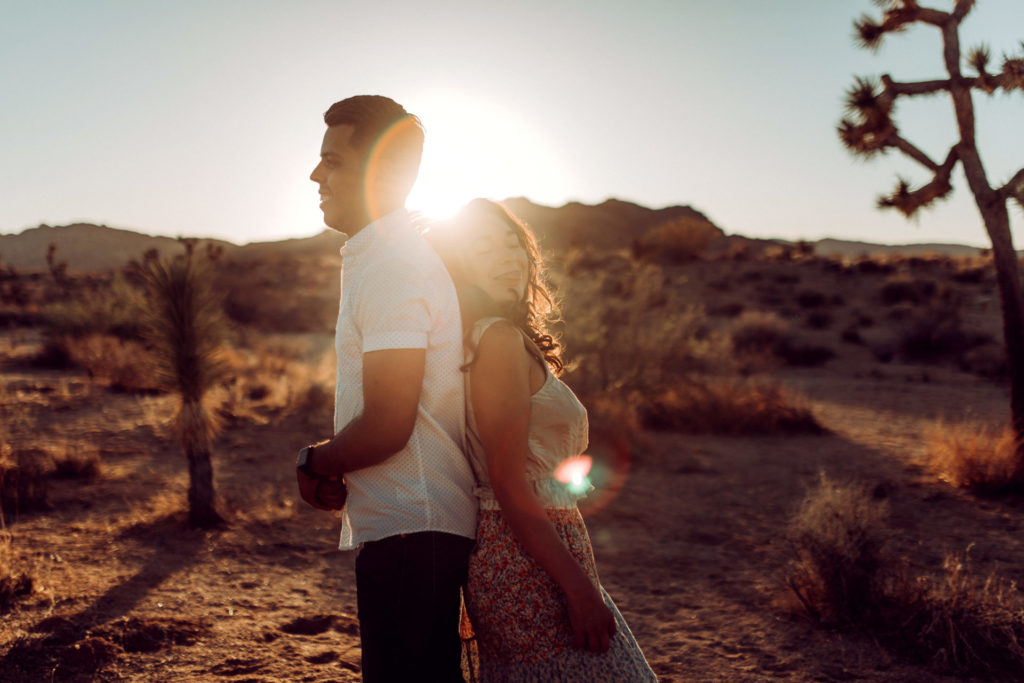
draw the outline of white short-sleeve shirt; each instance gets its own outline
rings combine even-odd
[[[362,543],[404,533],[439,531],[475,538],[477,503],[473,495],[474,477],[464,452],[465,420],[462,331],[455,289],[438,255],[421,237],[404,209],[373,222],[348,241],[342,249],[341,300],[336,328],[337,373],[334,428],[337,433],[363,411],[362,354],[376,350],[418,348],[426,349],[424,380],[414,429],[406,447],[380,464],[346,474],[348,497],[342,516],[340,549],[351,549]]]

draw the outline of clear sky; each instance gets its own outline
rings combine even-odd
[[[988,239],[960,172],[953,197],[913,221],[874,208],[875,197],[895,186],[897,172],[924,183],[928,174],[896,153],[867,163],[850,157],[834,134],[852,76],[890,73],[897,81],[944,77],[938,30],[923,26],[887,39],[877,54],[855,47],[851,20],[878,9],[868,0],[573,0],[348,2],[343,0],[0,0],[0,234],[44,224],[93,222],[155,234],[213,236],[240,243],[306,236],[323,229],[315,184],[309,181],[323,132],[322,112],[334,101],[356,93],[389,94],[423,119],[428,133],[422,176],[409,205],[443,212],[477,195],[501,198],[521,195],[546,205],[620,198],[652,207],[692,204],[729,233],[789,239],[835,237],[890,243],[937,241],[985,245]],[[1024,165],[1024,92],[976,98],[982,155],[992,180],[1001,184]],[[961,30],[964,47],[987,41],[997,60],[1003,52],[1019,52],[1024,35],[1023,0],[981,0]],[[901,103],[896,114],[906,136],[940,161],[954,140],[954,122],[948,97]],[[1011,208],[1017,248],[1024,246],[1024,219],[1019,208]],[[951,0],[931,0],[931,6],[948,10]]]

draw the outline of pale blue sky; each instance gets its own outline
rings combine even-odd
[[[792,239],[830,236],[890,243],[937,241],[983,245],[988,242],[971,197],[960,177],[953,197],[912,222],[874,208],[874,198],[894,186],[897,172],[923,183],[926,174],[896,154],[871,162],[856,161],[842,148],[833,130],[842,114],[842,96],[854,76],[889,72],[898,80],[943,77],[938,31],[925,26],[889,39],[877,54],[853,46],[851,21],[862,12],[878,12],[869,0],[644,0],[639,2],[524,0],[513,3],[394,0],[384,3],[307,0],[178,0],[169,3],[137,0],[0,0],[0,188],[0,232],[13,233],[37,225],[89,221],[157,234],[215,236],[241,243],[310,235],[322,229],[315,184],[306,179],[317,158],[326,106],[353,93],[389,94],[423,119],[428,134],[423,173],[411,205],[450,205],[473,196],[524,196],[549,205],[617,197],[653,207],[690,203],[730,233]],[[981,150],[993,181],[1004,181],[1024,165],[1024,94],[977,96]],[[1024,36],[1024,4],[1019,0],[981,0],[961,31],[965,47],[986,40],[996,56],[1019,50]],[[904,134],[940,161],[954,138],[949,99],[931,98],[899,105]],[[1012,209],[1018,248],[1024,240],[1021,210]],[[950,0],[932,0],[932,5],[946,10]]]

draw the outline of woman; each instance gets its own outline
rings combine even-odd
[[[555,376],[562,368],[559,344],[545,330],[544,323],[555,306],[541,279],[541,260],[535,239],[526,226],[500,204],[480,199],[472,201],[447,228],[431,237],[454,279],[462,308],[467,351],[467,449],[477,477],[480,508],[476,547],[471,557],[465,603],[478,650],[480,679],[486,681],[641,681],[656,680],[623,619],[599,583],[589,537],[575,502],[580,496],[554,478],[556,466],[587,448],[587,413],[568,387]]]

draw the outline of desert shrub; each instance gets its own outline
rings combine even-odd
[[[142,331],[141,323],[145,307],[144,298],[137,288],[131,285],[124,275],[118,272],[107,286],[79,288],[72,298],[55,301],[45,307],[43,315],[50,332],[56,336],[64,335],[79,336],[87,334],[104,334],[126,339],[139,339]]]
[[[853,328],[848,328],[842,332],[840,338],[842,342],[857,345],[863,345],[865,342],[859,331]]]
[[[969,333],[964,330],[958,310],[950,306],[941,306],[915,311],[906,318],[896,343],[897,350],[904,359],[912,361],[927,361],[954,354],[960,354],[973,347],[991,341],[991,336],[981,333]]]
[[[141,342],[102,334],[91,334],[78,337],[66,335],[48,341],[63,350],[54,356],[66,355],[72,367],[84,370],[92,379],[102,381],[116,391],[125,391],[133,393],[153,393],[161,390],[161,385],[153,373],[153,351]]]
[[[870,257],[861,257],[852,266],[855,271],[864,274],[887,274],[892,272],[896,269],[892,264],[876,260]]]
[[[820,310],[810,312],[806,318],[806,325],[813,329],[826,329],[831,325],[833,318],[831,314],[826,311],[821,311]]]
[[[785,272],[781,272],[774,275],[774,281],[779,284],[798,284],[801,279],[799,275],[795,273]]]
[[[621,252],[613,251],[599,250],[590,245],[574,246],[569,248],[564,264],[565,272],[570,275],[575,275],[584,271],[598,270],[604,272],[616,272],[627,271],[631,269],[628,256]]]
[[[73,450],[65,448],[63,453],[53,455],[53,476],[57,478],[70,479],[95,479],[100,473],[101,467],[99,455],[95,450],[87,449]]]
[[[224,379],[212,394],[218,416],[231,424],[251,423],[264,424],[296,413],[328,430],[333,422],[333,391],[325,377],[317,377],[307,362],[299,361],[286,349],[271,345],[262,345],[254,350],[226,349],[222,352],[225,374]]]
[[[748,311],[739,316],[733,324],[730,331],[733,349],[748,360],[764,362],[767,358],[778,358],[790,365],[805,367],[811,367],[820,365],[835,357],[835,352],[827,347],[799,342],[791,333],[789,325],[775,313],[759,311]]]
[[[797,294],[797,303],[803,308],[815,308],[823,306],[829,301],[823,293],[811,290],[805,290]]]
[[[810,615],[817,621],[829,624],[861,623],[868,619],[878,607],[881,588],[879,571],[883,565],[883,547],[887,533],[883,521],[887,514],[887,505],[882,501],[875,500],[865,486],[831,481],[823,472],[816,487],[810,490],[788,525],[788,538],[793,555],[787,579],[788,585]]]
[[[75,367],[75,361],[71,358],[69,345],[65,336],[47,335],[38,351],[30,359],[31,366],[49,369],[70,369]]]
[[[21,597],[31,594],[34,589],[34,580],[30,573],[26,572],[23,567],[18,567],[12,548],[12,536],[4,530],[0,535],[0,613],[5,612]]]
[[[918,578],[916,585],[904,580],[892,582],[886,597],[892,611],[887,630],[893,639],[906,654],[931,664],[940,671],[965,676],[981,676],[989,680],[1022,680],[1024,676],[1024,606],[1017,586],[993,576],[978,577],[971,571],[967,553],[947,555],[939,577]]]
[[[917,305],[934,298],[938,290],[936,283],[930,280],[920,280],[902,276],[897,276],[889,279],[879,290],[879,298],[886,306],[904,302]]]
[[[729,318],[734,318],[744,311],[744,304],[737,302],[728,302],[707,310],[709,315]]]
[[[954,485],[981,493],[1001,493],[1021,487],[1021,474],[1017,454],[1019,446],[1012,428],[999,430],[973,423],[956,424],[940,421],[926,433],[927,456],[932,468],[940,477]]]
[[[0,303],[15,306],[19,308],[23,308],[29,304],[32,299],[31,294],[23,279],[16,274],[9,272],[0,277]]]
[[[8,445],[0,453],[0,506],[5,514],[16,514],[34,510],[47,509],[48,477],[52,469],[52,463],[48,454],[40,449],[27,449],[15,450]]]
[[[635,251],[638,257],[649,260],[661,260],[673,263],[682,263],[691,261],[701,257],[711,244],[721,238],[723,234],[721,230],[705,219],[684,217],[649,228],[636,244]]]
[[[964,266],[954,271],[951,275],[951,279],[957,282],[965,284],[979,284],[983,282],[991,271],[991,267],[981,266]]]
[[[810,409],[804,402],[775,383],[735,378],[702,378],[681,381],[669,388],[652,395],[639,395],[634,397],[642,424],[648,428],[700,433],[735,435],[794,433],[821,433],[825,431]]]
[[[730,333],[733,346],[738,353],[752,355],[766,355],[774,353],[775,348],[789,336],[789,325],[774,313],[759,311],[747,311],[740,315],[732,325]]]
[[[883,343],[871,346],[870,350],[873,356],[878,362],[886,364],[892,362],[895,356],[895,352],[891,345]]]
[[[785,582],[807,612],[817,622],[829,626],[854,625],[890,649],[917,661],[927,662],[945,674],[980,676],[988,680],[1020,680],[1024,674],[1024,607],[1017,586],[992,576],[981,578],[971,572],[966,554],[947,556],[939,575],[916,576],[906,561],[895,561],[886,544],[890,531],[886,528],[887,506],[862,485],[834,483],[823,474],[817,486],[810,491],[791,521],[787,533],[791,555]]]
[[[564,344],[569,365],[569,381],[576,388],[592,395],[609,390],[652,389],[666,385],[674,377],[688,373],[729,369],[733,362],[728,336],[711,328],[704,308],[686,302],[672,285],[668,273],[659,265],[633,262],[629,273],[620,279],[628,287],[621,297],[608,297],[601,294],[607,274],[597,271],[588,271],[556,282],[563,305],[565,324]]]
[[[856,316],[856,325],[863,327],[872,327],[875,323],[874,317],[859,312]]]
[[[964,352],[959,359],[959,365],[962,370],[988,378],[999,379],[1006,377],[1008,371],[1005,347],[994,342],[988,343],[983,343]]]
[[[817,367],[836,357],[835,351],[826,346],[800,343],[790,339],[785,339],[774,349],[774,353],[789,365],[800,367]]]
[[[212,270],[215,290],[223,295],[223,310],[229,320],[240,325],[251,326],[263,331],[282,332],[324,332],[332,330],[337,315],[338,297],[337,283],[338,264],[327,258],[311,262],[289,254],[266,255],[254,261],[220,260]]]

